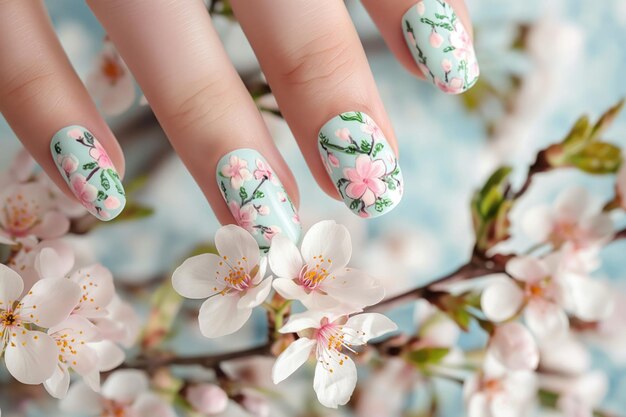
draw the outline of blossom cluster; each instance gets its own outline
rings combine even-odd
[[[384,315],[377,313],[363,313],[363,308],[376,304],[384,298],[384,289],[377,280],[362,271],[348,267],[352,250],[350,235],[346,227],[331,221],[323,221],[312,226],[303,239],[300,248],[282,234],[273,237],[267,257],[263,256],[255,239],[243,228],[231,224],[218,230],[215,237],[216,254],[211,253],[199,255],[186,260],[173,274],[172,281],[176,291],[187,298],[206,299],[201,306],[198,319],[201,332],[205,337],[214,338],[234,333],[248,321],[254,308],[264,303],[273,291],[288,304],[298,300],[307,311],[291,315],[286,324],[277,330],[282,334],[293,334],[292,342],[287,345],[277,358],[272,371],[272,380],[277,384],[286,379],[313,356],[317,362],[313,384],[320,403],[328,407],[335,408],[348,402],[357,383],[357,370],[350,354],[370,340],[396,330],[397,326]],[[276,278],[266,273],[268,263]]]
[[[67,197],[43,174],[38,172],[32,159],[23,151],[16,158],[12,167],[0,177],[0,351],[10,375],[24,384],[42,384],[53,397],[62,398],[66,396],[70,383],[70,370],[83,378],[85,384],[95,391],[100,390],[100,373],[111,370],[121,364],[125,358],[124,349],[134,344],[139,328],[138,319],[130,305],[120,299],[116,293],[112,273],[101,264],[82,261],[76,256],[72,246],[64,237],[69,232],[71,220],[82,216],[85,212],[82,206]]]

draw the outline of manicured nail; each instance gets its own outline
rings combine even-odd
[[[420,0],[405,13],[402,20],[402,26],[406,41],[417,64],[423,74],[445,93],[454,94],[462,93],[472,87],[479,78],[479,68],[470,36],[450,5],[445,0]]]
[[[253,235],[262,250],[267,250],[274,235],[281,233],[296,243],[300,240],[301,229],[300,220],[294,205],[279,179],[265,159],[257,151],[250,149],[238,149],[223,156],[218,163],[216,175],[218,185],[231,213],[239,226],[245,229]]]
[[[73,193],[81,204],[92,214],[101,220],[107,221],[116,217],[123,209],[126,202],[124,188],[112,162],[105,150],[95,137],[86,128],[79,126],[69,126],[62,129],[54,135],[51,141],[51,151],[54,162]]]
[[[402,174],[395,154],[378,125],[366,114],[359,112],[347,112],[334,117],[321,128],[318,138],[319,151],[327,171],[347,206],[356,214],[365,218],[374,217],[387,213],[395,207],[402,197],[403,184]]]

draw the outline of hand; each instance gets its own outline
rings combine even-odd
[[[88,2],[138,82],[169,139],[206,196],[221,223],[236,222],[254,234],[261,245],[265,247],[274,234],[282,232],[295,241],[299,240],[298,191],[294,178],[270,136],[257,109],[219,41],[202,0],[92,0]],[[371,217],[386,213],[399,203],[403,187],[396,138],[382,103],[363,50],[342,0],[232,0],[233,9],[252,45],[280,107],[319,186],[332,197],[341,198],[356,215]],[[114,218],[123,208],[125,200],[121,179],[125,170],[122,150],[63,53],[41,1],[0,0],[0,110],[24,145],[58,186],[74,196],[102,221]],[[362,0],[392,51],[410,72],[430,80],[446,93],[462,93],[477,80],[478,69],[471,41],[471,26],[463,0]],[[113,80],[122,67],[116,62],[104,62]]]

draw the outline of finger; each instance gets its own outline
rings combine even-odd
[[[201,0],[137,0],[130,2],[125,0],[97,1],[93,0],[88,2],[135,76],[172,144],[204,193],[220,221],[226,224],[235,221],[253,234],[261,246],[266,247],[274,234],[280,231],[296,242],[299,238],[300,228],[296,212],[288,196],[297,201],[297,188],[293,177],[269,135],[258,110],[228,58],[211,23],[207,10]]]
[[[399,0],[391,2],[385,2],[377,0],[363,0],[364,5],[378,27],[386,42],[401,63],[410,71],[433,82],[441,91],[451,94],[461,93],[472,87],[478,79],[479,69],[472,42],[472,26],[464,0]]]
[[[354,213],[364,217],[373,217],[387,212],[397,205],[401,197],[402,178],[397,162],[397,147],[394,133],[380,98],[360,42],[343,2],[339,0],[268,0],[261,2],[232,0],[233,8],[259,59],[272,90],[310,168],[321,187],[332,196],[340,195],[345,203]]]
[[[124,191],[117,172],[124,173],[124,162],[122,152],[112,133],[97,111],[86,90],[67,59],[55,35],[41,1],[0,1],[0,111],[25,147],[54,182],[69,195],[69,189],[89,211],[101,220],[110,220],[120,213],[125,203]]]

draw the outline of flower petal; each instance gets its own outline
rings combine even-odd
[[[253,266],[259,263],[260,251],[257,243],[253,236],[244,229],[238,226],[232,225],[227,225],[219,228],[215,235],[215,245],[220,255],[235,260],[246,258],[248,264]]]
[[[106,372],[111,370],[122,364],[125,359],[125,352],[116,344],[108,340],[102,340],[104,341],[89,343],[89,346],[96,352],[98,359],[97,369],[102,372]]]
[[[516,257],[508,261],[505,268],[507,273],[519,280],[529,282],[533,282],[544,278],[549,275],[544,264],[538,259],[527,256],[519,256],[521,257]]]
[[[43,239],[56,238],[65,234],[69,231],[70,223],[69,219],[63,213],[56,211],[51,211],[44,214],[40,223],[35,226],[31,229],[31,233]]]
[[[554,211],[556,216],[561,220],[572,222],[576,222],[582,218],[589,210],[591,202],[591,197],[588,191],[583,187],[579,186],[575,186],[567,189],[560,193],[554,204]]]
[[[350,235],[348,229],[344,226],[338,224],[331,220],[318,222],[310,228],[304,237],[302,243],[301,250],[304,260],[308,263],[315,263],[314,257],[319,257],[320,255],[326,259],[332,260],[332,269],[335,270],[343,268],[347,265],[352,253],[352,248]]]
[[[345,405],[349,400],[356,386],[357,378],[356,366],[350,358],[344,360],[343,365],[333,363],[330,365],[325,365],[323,361],[318,361],[315,371],[313,385],[319,401],[322,405],[331,408],[336,408],[340,405]]]
[[[54,326],[66,319],[78,303],[81,295],[80,289],[76,283],[64,278],[50,278],[41,280],[35,283],[28,294],[24,296],[21,303],[20,314],[32,317],[28,319],[28,322],[34,323],[39,326],[49,328]]]
[[[521,227],[524,233],[534,241],[537,242],[543,242],[547,241],[554,226],[554,220],[551,207],[546,205],[540,205],[532,207],[526,211],[522,218]]]
[[[306,311],[308,312],[294,314],[290,317],[288,321],[279,331],[279,332],[284,334],[289,333],[293,333],[312,328],[320,328],[320,321],[325,317],[324,313],[316,311]]]
[[[501,322],[507,320],[515,315],[521,307],[524,301],[524,294],[521,288],[512,280],[507,277],[504,277],[489,284],[484,290],[481,297],[481,308],[487,319],[497,322]]]
[[[254,287],[246,291],[245,295],[240,298],[236,306],[240,309],[250,309],[259,305],[264,302],[267,298],[271,290],[272,286],[272,277],[270,276],[264,279],[261,283]]]
[[[383,335],[387,333],[392,332],[398,329],[397,325],[390,319],[384,315],[379,313],[365,313],[350,317],[344,325],[344,332],[348,329],[358,332],[357,334],[347,333],[345,335],[347,342],[354,345],[363,344],[367,343],[369,340]]]
[[[302,300],[306,298],[307,294],[303,287],[297,284],[294,280],[285,278],[277,278],[273,280],[273,286],[276,291],[284,298],[290,300]]]
[[[199,299],[206,298],[220,291],[223,287],[215,278],[218,271],[222,269],[219,264],[221,260],[216,254],[202,254],[190,258],[184,261],[174,272],[172,276],[172,285],[177,292],[184,297],[192,299]]]
[[[206,300],[202,305],[199,312],[199,324],[201,332],[206,338],[216,338],[231,334],[239,330],[247,321],[251,315],[252,309],[248,308],[240,309],[237,306],[240,297],[229,295],[216,295]]]
[[[13,377],[23,384],[41,384],[53,375],[57,362],[57,346],[53,339],[48,335],[39,331],[25,331],[23,332],[16,332],[15,336],[11,336],[6,346],[5,355],[5,361],[7,369]]]
[[[47,392],[53,397],[59,399],[66,397],[69,387],[70,381],[70,377],[68,369],[66,367],[56,366],[51,377],[44,382],[44,386]]]
[[[75,259],[74,254],[69,245],[59,240],[52,240],[43,242],[47,244],[37,255],[34,262],[34,266],[40,278],[61,278],[68,274],[74,265]]]
[[[103,412],[101,398],[99,394],[90,389],[84,382],[77,382],[70,387],[65,398],[62,399],[59,404],[59,408],[63,411],[70,413],[79,413],[82,415],[99,415]]]
[[[115,294],[115,289],[112,274],[107,268],[100,264],[94,264],[89,266],[81,268],[72,273],[70,279],[75,282],[80,286],[82,293],[82,298],[80,303],[75,310],[75,313],[90,318],[99,317],[107,314],[106,308],[111,302]]]
[[[322,283],[321,288],[329,295],[343,304],[353,307],[351,312],[361,311],[364,307],[376,304],[384,298],[385,294],[385,290],[378,280],[374,278],[362,271],[356,269],[346,268],[343,272],[335,274],[334,279],[327,279]]]
[[[489,348],[494,357],[510,370],[533,370],[537,368],[539,361],[539,351],[536,343],[533,337],[524,325],[518,322],[511,322],[497,327],[490,341]]]
[[[558,338],[565,334],[569,327],[569,321],[567,316],[561,307],[556,304],[539,299],[533,299],[528,304],[525,310],[524,315],[526,323],[535,336],[541,339],[550,338]]]
[[[18,300],[20,297],[24,288],[24,284],[20,275],[16,272],[3,264],[0,264],[0,309],[4,310],[8,306],[12,306],[14,302]]]
[[[148,377],[145,372],[139,370],[129,369],[124,369],[112,373],[105,382],[102,387],[102,396],[108,399],[123,403],[132,403],[142,394],[148,391],[149,387],[149,382]]]
[[[268,256],[270,268],[277,277],[293,279],[297,278],[304,263],[300,254],[295,244],[288,238],[281,234],[277,234],[272,240]]]
[[[275,385],[284,380],[292,374],[306,362],[316,344],[316,341],[308,338],[303,337],[291,343],[277,358],[272,369],[272,379]]]
[[[614,298],[609,287],[602,282],[589,277],[571,273],[562,275],[561,280],[563,291],[564,307],[571,313],[582,320],[592,322],[602,320],[610,315],[614,307]]]
[[[177,417],[177,416],[172,407],[157,395],[151,392],[147,392],[140,395],[132,406],[133,416],[140,417]]]

